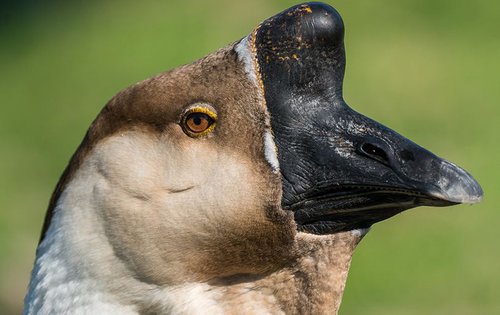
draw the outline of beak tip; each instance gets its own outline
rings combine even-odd
[[[476,204],[482,201],[483,199],[483,191],[480,185],[474,179],[474,183],[468,186],[469,190],[467,191],[463,194],[459,196],[461,200],[460,199],[460,203],[467,204]]]
[[[483,198],[483,191],[479,183],[471,175],[461,168],[452,163],[444,160],[441,165],[441,177],[438,183],[441,192],[439,198],[447,200],[451,202],[465,204],[475,204],[481,202]]]
[[[479,193],[467,193],[467,192],[459,194],[450,194],[444,198],[452,202],[454,202],[462,204],[468,204],[473,205],[471,204],[476,204],[482,201],[483,197],[483,195],[482,191]]]

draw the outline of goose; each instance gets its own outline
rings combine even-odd
[[[482,197],[481,187],[465,170],[433,154],[392,130],[354,111],[343,101],[342,86],[345,64],[343,20],[335,9],[323,3],[305,3],[290,8],[264,21],[246,37],[191,64],[174,69],[128,87],[112,98],[95,119],[58,182],[48,208],[25,302],[24,314],[334,314],[338,312],[353,251],[373,224],[416,206],[447,206],[462,203],[478,203]]]

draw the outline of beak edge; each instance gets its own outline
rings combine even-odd
[[[444,200],[456,203],[467,204],[475,204],[481,202],[483,198],[483,190],[477,181],[467,172],[451,162],[443,160],[440,169],[440,177],[437,184],[438,190],[431,193],[431,196]]]

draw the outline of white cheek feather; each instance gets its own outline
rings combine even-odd
[[[254,56],[250,48],[249,36],[244,38],[235,46],[235,50],[238,55],[238,59],[243,62],[245,71],[248,76],[252,82],[257,83],[256,68],[255,70]]]
[[[280,169],[277,151],[276,144],[275,144],[273,136],[269,129],[264,134],[264,149],[265,157],[268,163],[269,163],[273,170],[273,172],[277,173]]]
[[[245,71],[248,77],[252,82],[256,84],[258,89],[259,95],[264,103],[264,99],[262,93],[258,84],[257,75],[257,71],[255,61],[255,57],[251,49],[249,40],[251,35],[249,35],[241,40],[235,47],[235,50],[238,55],[239,60],[243,63]],[[277,149],[272,133],[270,130],[270,121],[269,114],[266,106],[266,130],[264,134],[264,151],[265,157],[267,161],[272,168],[273,172],[275,173],[279,172],[279,162],[278,158]]]

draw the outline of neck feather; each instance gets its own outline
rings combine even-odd
[[[152,286],[138,281],[126,276],[127,272],[111,252],[106,254],[103,248],[99,254],[104,261],[94,261],[82,253],[75,252],[68,242],[73,237],[64,228],[65,218],[63,214],[69,212],[62,209],[57,211],[46,237],[37,251],[37,257],[28,293],[25,300],[25,314],[49,314],[73,312],[77,313],[122,314],[157,314],[168,313],[185,314],[230,313],[260,314],[264,313],[277,314],[336,314],[339,309],[353,252],[366,231],[353,231],[327,236],[315,236],[298,232],[296,239],[299,250],[297,261],[278,271],[266,275],[256,276],[239,275],[211,281],[207,283],[189,283],[172,286]],[[105,266],[113,263],[113,268],[106,268],[107,272],[98,269],[90,270],[91,266]],[[118,288],[124,286],[128,289],[126,293]]]
[[[159,285],[140,280],[121,259],[116,248],[109,243],[99,210],[99,205],[95,203],[95,187],[107,185],[105,179],[94,171],[83,171],[66,189],[60,198],[46,236],[38,249],[28,293],[25,299],[25,314],[57,314],[61,313],[84,314],[152,314],[173,313],[177,314],[238,313],[304,314],[337,313],[340,304],[351,259],[354,249],[366,231],[354,231],[325,236],[297,233],[295,239],[296,256],[288,264],[279,270],[262,275],[239,275],[216,279],[206,282],[191,282]]]
[[[350,265],[353,252],[356,246],[369,230],[356,230],[323,237],[299,232],[296,238],[300,256],[294,263],[278,271],[262,277],[251,277],[239,276],[231,277],[212,283],[221,293],[221,300],[228,309],[251,309],[257,306],[273,314],[336,314],[339,309]]]

